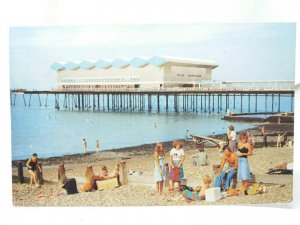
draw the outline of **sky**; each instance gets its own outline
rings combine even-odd
[[[37,90],[48,90],[56,86],[56,73],[50,67],[53,62],[59,62],[106,59],[111,60],[118,58],[130,59],[136,56],[150,58],[157,55],[210,60],[217,62],[220,66],[212,71],[213,80],[232,81],[259,80],[295,80],[295,38],[296,27],[294,23],[261,23],[253,24],[249,23],[223,24],[214,23],[210,24],[182,24],[116,25],[86,26],[25,27],[11,27],[10,32],[10,88],[21,88]]]

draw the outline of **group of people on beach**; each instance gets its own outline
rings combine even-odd
[[[237,174],[237,179],[242,182],[242,187],[238,190],[242,193],[247,194],[248,182],[251,178],[248,157],[253,155],[253,150],[254,144],[253,137],[248,135],[247,132],[241,132],[239,135],[239,140],[236,144],[236,134],[233,126],[229,126],[227,135],[229,144],[223,147],[223,156],[221,160],[221,164],[218,171],[218,175],[215,181],[215,186],[221,187],[223,191],[227,191],[230,187],[230,183],[233,177]],[[224,169],[224,166],[227,162],[228,166]],[[223,181],[225,183],[224,188],[222,185]]]
[[[162,144],[160,143],[156,144],[154,155],[154,179],[156,183],[156,191],[157,195],[162,195],[164,190],[164,184],[168,173],[170,181],[169,193],[174,191],[175,183],[178,183],[177,189],[181,194],[175,199],[178,200],[185,198],[197,200],[195,199],[205,199],[205,190],[210,187],[212,179],[210,176],[206,175],[203,178],[203,185],[194,187],[188,187],[184,178],[184,171],[183,164],[185,160],[185,152],[183,148],[184,144],[182,141],[173,141],[173,147],[170,152],[170,167],[169,171],[166,170],[165,159],[166,155]],[[198,147],[201,153],[202,153],[203,146],[202,145]],[[207,156],[204,157],[207,159]]]
[[[87,153],[88,143],[86,138],[84,138],[83,141],[83,147],[84,153]],[[100,150],[100,141],[98,140],[96,140],[96,146],[95,146],[96,148],[96,152],[99,152]]]
[[[102,165],[100,169],[100,171],[96,176],[93,170],[92,166],[88,166],[86,170],[85,177],[87,182],[84,185],[80,190],[82,192],[86,192],[93,191],[97,190],[97,183],[95,182],[117,177],[119,176],[119,164],[116,164],[112,172],[110,174],[106,165]]]
[[[184,167],[183,165],[186,158],[184,148],[183,150],[184,143],[181,141],[173,141],[173,147],[171,150],[169,159],[170,167],[169,171],[166,170],[165,161],[166,155],[162,143],[157,143],[154,152],[154,179],[156,183],[156,191],[157,195],[162,195],[167,174],[168,173],[170,180],[170,186],[169,191],[174,192],[174,184],[178,182],[178,192],[181,193],[177,199],[185,198],[190,200],[205,199],[205,190],[211,186],[212,178],[208,175],[203,176],[203,186],[190,187],[186,186],[186,181],[184,178]],[[248,182],[251,178],[249,165],[248,161],[248,157],[252,155],[254,142],[245,131],[239,134],[239,140],[237,144],[237,136],[233,126],[229,126],[227,134],[228,144],[222,148],[222,152],[221,163],[218,169],[214,184],[215,187],[220,187],[222,192],[227,192],[230,187],[230,182],[237,173],[238,180],[242,182],[242,187],[239,188],[239,192],[242,193],[247,194]],[[207,160],[207,155],[204,150],[204,143],[197,144],[198,153],[192,156],[194,166],[203,166],[208,165]],[[228,164],[226,168],[224,164]]]

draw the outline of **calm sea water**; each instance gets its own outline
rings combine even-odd
[[[226,132],[228,125],[233,124],[220,119],[224,114],[210,114],[202,112],[177,113],[173,112],[102,112],[94,111],[83,112],[54,109],[54,99],[48,98],[48,107],[38,106],[38,99],[32,100],[32,107],[25,107],[23,101],[22,96],[17,96],[16,105],[11,107],[12,129],[12,159],[24,159],[30,157],[33,152],[38,153],[39,157],[61,156],[65,154],[82,153],[83,151],[82,139],[86,138],[88,142],[88,151],[95,151],[95,143],[98,138],[101,143],[101,150],[114,149],[114,148],[134,146],[143,144],[184,138],[187,128],[190,134],[203,135],[210,135],[213,131],[218,134]],[[282,98],[281,107],[282,111],[290,111],[290,102],[289,98]],[[248,128],[253,124],[241,123],[233,123],[237,130]],[[264,111],[263,99],[259,98],[258,111]],[[248,106],[245,101],[245,110],[245,112]],[[42,98],[42,105],[46,100]]]

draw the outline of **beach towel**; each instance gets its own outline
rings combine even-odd
[[[256,184],[252,184],[248,189],[246,193],[246,195],[250,195],[250,196],[252,195],[261,194],[266,192],[266,189],[264,185],[262,184],[264,183],[254,183]]]
[[[181,182],[182,178],[183,180],[184,174],[182,164],[179,169],[178,167],[172,168],[171,166],[170,173],[170,180],[176,182]]]
[[[201,197],[200,199],[199,194],[198,192],[194,192],[187,189],[188,190],[183,191],[182,195],[187,201],[189,203],[192,201],[196,201],[205,200],[205,197]]]
[[[173,169],[171,166],[169,176],[170,176],[170,180],[176,182],[181,182],[184,176],[183,166],[181,165],[180,164],[180,168],[176,167],[180,162],[180,160],[173,160],[173,163],[175,167]]]

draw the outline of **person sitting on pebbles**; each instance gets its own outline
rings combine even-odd
[[[204,150],[204,145],[205,144],[201,143],[197,145],[197,148],[199,151],[200,152],[192,156],[193,162],[193,166],[204,166],[208,165],[207,160],[207,155]]]
[[[221,160],[221,164],[218,173],[218,175],[215,180],[215,187],[222,187],[222,184],[225,180],[225,185],[223,191],[227,191],[229,189],[231,180],[237,172],[238,166],[238,158],[236,154],[232,152],[229,146],[227,145],[223,147],[223,152],[224,154]],[[227,162],[228,164],[227,168],[223,170],[224,166]]]
[[[205,190],[209,188],[210,188],[212,179],[211,178],[210,176],[206,175],[203,178],[203,184],[202,186],[188,187],[186,186],[182,192],[178,197],[172,198],[172,200],[177,201],[186,200],[190,201],[194,201],[205,200]]]

